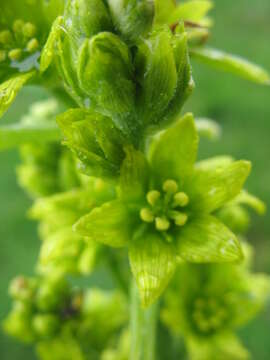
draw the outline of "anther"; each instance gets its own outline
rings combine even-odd
[[[15,20],[12,27],[14,32],[17,33],[22,33],[22,32],[24,25],[24,21],[20,19],[16,19],[18,20]]]
[[[37,30],[35,25],[29,22],[23,25],[22,31],[24,36],[28,38],[31,38],[35,36],[36,34],[36,30]]]
[[[9,30],[4,30],[0,32],[0,43],[6,45],[7,45],[11,43],[13,39],[12,34]]]
[[[170,223],[166,218],[162,218],[158,217],[156,218],[155,219],[155,225],[157,230],[160,231],[165,231],[169,229],[170,227]]]
[[[189,204],[189,198],[187,194],[183,192],[179,192],[175,194],[173,200],[173,207],[179,207],[177,206],[184,207]]]
[[[147,192],[147,200],[150,205],[153,206],[156,204],[159,199],[161,195],[159,191],[154,190]]]
[[[31,39],[27,44],[27,50],[32,53],[34,52],[38,49],[39,45],[39,43],[37,39],[35,38]]]
[[[12,49],[14,50],[9,51],[8,56],[10,59],[11,60],[16,61],[20,60],[20,59],[22,55],[22,50],[18,48],[16,49]]]
[[[140,216],[143,221],[148,223],[152,223],[154,220],[154,215],[151,210],[147,208],[142,208],[140,212]]]
[[[188,215],[184,213],[176,211],[170,211],[169,213],[169,217],[174,220],[175,224],[178,226],[184,226],[186,223],[188,219]]]
[[[163,189],[165,192],[172,193],[172,194],[176,193],[178,189],[178,185],[177,185],[176,181],[172,180],[166,180],[163,184]]]
[[[0,63],[5,61],[7,57],[7,55],[6,51],[2,50],[0,50]]]

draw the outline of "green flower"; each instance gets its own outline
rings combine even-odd
[[[96,242],[89,243],[81,236],[73,232],[72,225],[82,216],[86,214],[95,207],[114,198],[114,188],[100,179],[86,179],[84,185],[77,189],[48,197],[39,199],[35,202],[30,212],[30,217],[40,221],[39,228],[42,241],[41,251],[40,251],[38,268],[40,272],[47,274],[55,271],[59,272],[77,274],[88,274],[92,271],[95,264],[97,256],[100,251],[100,247]]]
[[[21,87],[31,79],[37,81],[38,79],[40,54],[50,31],[51,25],[55,17],[63,11],[64,0],[12,0],[10,1],[1,1],[0,8],[0,109],[0,116],[7,110],[15,98]]]
[[[236,330],[253,318],[264,306],[270,290],[270,280],[268,276],[261,274],[252,274],[245,265],[224,265],[219,264],[207,265],[182,264],[170,290],[166,293],[165,306],[161,314],[163,320],[175,336],[183,335],[191,359],[202,360],[226,359],[242,360],[250,358],[248,352],[242,345],[236,335]]]
[[[10,294],[14,302],[12,309],[4,322],[4,329],[8,334],[16,337],[22,341],[35,344],[38,355],[42,359],[58,359],[63,358],[73,360],[88,358],[89,354],[100,354],[114,336],[122,327],[127,319],[127,309],[125,299],[119,292],[106,292],[96,289],[83,289],[73,288],[58,272],[45,277],[39,276],[33,278],[19,277],[13,280],[10,287]]]
[[[195,165],[198,143],[198,137],[192,115],[188,114],[174,125],[154,138],[149,148],[147,161],[142,153],[131,148],[126,148],[126,156],[121,169],[120,183],[117,199],[96,208],[79,220],[75,226],[76,233],[98,242],[115,247],[128,246],[130,263],[140,291],[143,306],[148,306],[158,298],[167,285],[175,270],[178,258],[196,263],[221,262],[229,262],[236,261],[242,258],[242,253],[240,245],[235,235],[221,222],[215,217],[214,212],[239,194],[250,171],[250,163],[245,161],[233,162],[230,158],[212,159],[200,162]]]

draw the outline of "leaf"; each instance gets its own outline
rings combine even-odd
[[[144,236],[140,238],[132,239],[129,246],[129,258],[132,272],[136,280],[137,285],[139,289],[142,305],[144,307],[148,307],[158,299],[167,286],[175,270],[176,265],[175,250],[173,245],[166,242],[162,236],[156,232],[154,233],[150,233],[144,234]]]
[[[125,1],[121,0],[108,0],[109,6],[115,27],[120,32],[124,39],[132,43],[139,39],[139,37],[144,36],[148,33],[151,28],[153,20],[154,14],[154,6],[152,1],[144,0],[140,1],[136,0],[129,0]]]
[[[181,230],[180,230],[176,236],[177,242],[177,250],[178,254],[183,260],[196,263],[227,262],[231,262],[243,259],[242,251],[239,242],[234,234],[218,220],[214,217],[207,215],[203,215],[190,220]]]
[[[141,90],[138,102],[139,112],[139,116],[142,120],[143,126],[159,123],[160,119],[174,95],[175,89],[177,85],[177,71],[173,48],[171,45],[171,34],[167,31],[162,31],[145,40],[139,49],[137,56],[137,67],[139,74],[139,79]]]
[[[228,72],[253,82],[265,85],[270,85],[270,78],[269,73],[259,66],[252,63],[240,57],[222,52],[222,51],[210,48],[198,48],[190,50],[191,56],[195,59],[218,70]]]
[[[136,150],[132,147],[125,147],[126,156],[122,164],[120,175],[120,184],[121,198],[130,202],[138,200],[144,198],[146,192],[149,179],[149,170],[146,158],[142,153]]]
[[[163,178],[163,180],[172,179],[184,182],[187,177],[191,175],[197,154],[198,142],[198,138],[193,117],[191,114],[187,114],[179,120],[167,130],[161,133],[154,139],[150,149],[150,162],[158,178]]]
[[[27,82],[34,76],[35,72],[34,71],[26,73],[17,75],[16,75],[11,78],[0,85],[0,117],[6,112],[15,99],[18,93],[26,82]]]
[[[114,247],[121,247],[125,246],[128,242],[130,238],[130,221],[129,216],[127,209],[123,203],[117,200],[108,202],[101,206],[94,209],[88,214],[84,216],[75,224],[74,229],[77,234],[94,240],[100,243]]]
[[[60,140],[60,133],[58,127],[54,124],[46,124],[30,125],[26,125],[22,123],[3,126],[0,127],[0,150],[4,150],[21,145],[27,143],[40,144],[44,144]]]
[[[212,1],[204,0],[192,0],[194,1],[189,1],[179,5],[177,7],[172,13],[170,16],[170,23],[172,23],[176,22],[180,20],[186,20],[194,22],[199,22],[206,16],[208,12],[212,9],[213,5]]]
[[[251,164],[247,161],[239,161],[231,162],[230,158],[221,159],[220,164],[215,157],[211,165],[210,161],[206,167],[206,165],[197,167],[189,181],[185,185],[185,190],[190,198],[190,207],[195,211],[200,212],[202,211],[210,213],[219,208],[235,197],[239,194],[251,170]]]
[[[196,119],[195,123],[199,136],[208,138],[210,140],[216,140],[220,138],[221,134],[221,128],[218,123],[210,119],[202,118],[198,118],[200,119]]]

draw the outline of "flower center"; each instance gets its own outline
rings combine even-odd
[[[227,317],[227,311],[225,308],[224,304],[220,303],[217,299],[211,297],[209,298],[198,298],[194,301],[193,305],[192,316],[193,321],[197,329],[201,332],[205,334],[215,331],[222,327]]]
[[[157,230],[163,232],[169,230],[172,225],[180,227],[185,225],[188,219],[187,213],[183,211],[189,202],[189,198],[187,194],[179,191],[178,184],[173,180],[166,180],[163,184],[162,191],[152,190],[147,193],[146,199],[149,206],[142,208],[140,212],[140,216],[143,221],[147,223],[154,223]]]
[[[33,23],[29,22],[25,22],[20,19],[16,19],[10,29],[5,29],[0,32],[0,63],[7,61],[22,61],[26,57],[34,53],[40,49],[40,45],[39,42],[35,36],[37,35],[37,28]]]

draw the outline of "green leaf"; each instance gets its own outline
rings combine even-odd
[[[220,138],[221,134],[221,128],[218,123],[210,119],[202,118],[196,119],[196,123],[195,121],[196,126],[199,136],[208,138],[210,140],[216,140]]]
[[[152,25],[154,14],[154,6],[152,1],[144,0],[108,0],[108,2],[111,12],[114,24],[116,28],[126,40],[132,43],[136,41],[139,37],[144,36],[148,33]]]
[[[149,168],[145,156],[140,152],[136,150],[132,147],[125,147],[126,156],[122,164],[120,176],[120,186],[121,196],[123,200],[127,200],[130,202],[143,199],[146,192],[146,188],[148,184],[149,178]]]
[[[180,20],[186,20],[194,22],[199,22],[206,16],[208,12],[212,9],[213,5],[212,1],[204,0],[192,0],[194,1],[189,1],[179,5],[177,7],[170,16],[170,23],[172,23],[176,22]]]
[[[168,30],[156,33],[146,40],[143,43],[139,48],[136,61],[137,61],[138,76],[141,89],[140,96],[138,100],[139,114],[139,118],[141,118],[144,126],[158,123],[165,110],[172,99],[173,98],[178,78],[176,64],[174,57],[174,51],[171,45],[171,35]]]
[[[214,158],[212,163],[210,162],[206,163],[197,167],[189,180],[185,185],[185,190],[188,194],[190,198],[190,207],[195,211],[201,212],[202,211],[210,213],[219,208],[238,195],[242,189],[251,169],[251,163],[247,161],[239,161],[231,162],[230,158],[221,158],[220,163],[217,158]]]
[[[0,117],[6,112],[15,99],[18,93],[21,89],[25,83],[26,83],[34,76],[35,72],[32,72],[34,71],[26,73],[17,75],[12,77],[8,80],[0,84]]]
[[[27,143],[39,144],[43,144],[60,140],[60,133],[58,127],[54,124],[46,124],[28,125],[21,123],[17,124],[2,126],[0,128],[0,150],[4,150],[21,145]]]
[[[108,202],[101,206],[94,209],[88,214],[84,216],[75,224],[74,229],[77,234],[112,247],[122,247],[126,245],[130,238],[130,221],[128,212],[126,207],[121,201],[116,200],[114,201]]]
[[[266,85],[270,85],[270,76],[268,72],[267,72],[259,66],[252,63],[240,57],[222,52],[222,51],[210,48],[198,48],[190,50],[190,52],[193,58],[214,68],[220,70],[231,73],[238,76],[251,81],[261,84]]]
[[[136,125],[131,117],[134,110],[135,88],[133,81],[133,69],[129,49],[125,43],[117,36],[112,33],[104,32],[95,36],[89,41],[85,41],[80,54],[78,66],[78,75],[81,86],[85,92],[90,97],[92,108],[106,116],[111,117],[118,128],[126,134],[130,134],[135,125]]]
[[[139,289],[142,305],[144,307],[148,307],[158,299],[167,286],[175,270],[176,265],[175,250],[173,245],[166,242],[162,236],[162,235],[155,233],[148,233],[139,238],[134,239],[130,242],[129,249],[129,258],[132,271]]]
[[[240,260],[243,256],[240,244],[236,237],[230,230],[214,217],[208,215],[204,215],[192,219],[180,230],[176,236],[177,238],[177,250],[178,254],[183,260],[196,263],[229,262]]]
[[[40,72],[42,73],[46,71],[51,64],[55,55],[55,50],[57,38],[58,40],[60,36],[62,31],[61,27],[63,20],[63,19],[60,15],[54,22],[51,29],[50,33],[45,44],[41,53],[40,64]]]
[[[154,0],[155,4],[155,23],[158,25],[163,24],[167,24],[169,23],[169,19],[172,13],[175,9],[176,5],[174,0],[165,0],[167,1],[161,0]]]
[[[154,171],[161,180],[174,179],[184,182],[187,177],[191,175],[197,154],[198,142],[198,137],[195,126],[194,120],[192,114],[187,114],[167,130],[161,133],[154,139],[150,149],[150,162]]]

